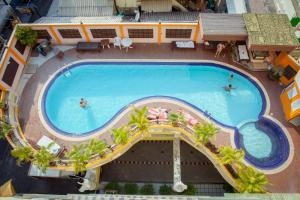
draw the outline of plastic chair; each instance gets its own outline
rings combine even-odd
[[[115,37],[113,42],[114,46],[115,47],[119,47],[121,51],[122,46],[121,43],[121,38],[119,37]]]

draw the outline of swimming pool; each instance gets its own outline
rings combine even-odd
[[[263,101],[259,89],[250,81],[243,76],[227,69],[206,64],[198,65],[183,64],[179,65],[169,64],[109,64],[82,64],[72,68],[65,74],[58,75],[48,89],[45,99],[45,111],[50,122],[58,129],[66,133],[81,135],[92,131],[100,127],[108,121],[123,107],[136,100],[149,96],[169,96],[184,100],[211,114],[212,117],[223,124],[230,126],[235,126],[244,121],[251,119],[256,120],[263,109]],[[82,97],[88,101],[88,106],[85,110],[79,106],[79,102]],[[222,88],[230,83],[236,88],[230,94]],[[233,81],[229,81],[230,73],[234,73],[234,77]]]
[[[237,127],[250,121],[259,121],[266,109],[266,99],[262,90],[256,82],[243,73],[232,68],[218,64],[204,63],[144,63],[82,62],[73,65],[57,73],[46,86],[42,98],[42,106],[43,116],[51,127],[59,133],[74,137],[79,137],[94,133],[102,128],[112,120],[119,111],[130,104],[140,99],[155,96],[163,96],[173,98],[188,103],[200,111],[210,115],[213,120],[224,126],[235,129],[238,135],[242,135],[246,130],[246,135],[255,130],[257,134],[250,135],[250,140],[248,136],[246,145],[239,143],[239,139],[234,140],[238,147],[245,149],[246,154],[258,158],[272,156],[273,154],[260,155],[264,152],[271,151],[276,144],[276,149],[280,149],[280,145],[271,141],[266,133],[254,127],[247,127],[239,132]],[[79,104],[81,97],[88,101],[88,106],[84,110]],[[230,93],[225,91],[223,87],[232,84],[234,89]],[[253,145],[251,141],[257,140],[260,137],[260,145]],[[233,80],[228,79],[232,73],[234,76]],[[255,164],[256,160],[250,159],[250,162]]]

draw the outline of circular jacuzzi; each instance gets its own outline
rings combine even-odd
[[[258,121],[245,123],[237,131],[235,137],[235,141],[238,148],[242,148],[245,152],[245,157],[250,163],[259,168],[264,169],[273,169],[281,165],[288,159],[290,152],[290,147],[288,139],[285,133],[281,127],[277,123],[270,119],[265,117],[261,117]]]

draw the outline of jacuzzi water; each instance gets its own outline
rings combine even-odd
[[[248,153],[252,156],[259,159],[268,158],[272,153],[272,143],[271,139],[268,134],[256,128],[255,123],[247,123],[239,129],[239,133],[242,135],[243,139],[243,144]]]
[[[256,120],[262,110],[262,97],[257,87],[250,81],[246,78],[225,68],[210,65],[166,64],[83,64],[70,69],[70,74],[61,74],[55,79],[49,87],[45,99],[45,112],[52,125],[63,132],[77,135],[81,135],[99,128],[112,118],[120,109],[134,101],[145,97],[154,96],[168,96],[181,99],[197,107],[203,111],[210,113],[213,118],[219,122],[229,126],[236,126],[243,121]],[[86,99],[88,103],[88,107],[84,109],[79,106],[80,98]],[[222,88],[230,83],[233,85],[234,89],[229,93]],[[235,78],[230,82],[229,77],[232,72]]]

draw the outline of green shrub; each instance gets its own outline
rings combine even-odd
[[[223,189],[224,189],[226,193],[234,193],[235,190],[234,189],[230,184],[226,183],[223,185]]]
[[[190,184],[188,184],[187,188],[183,193],[182,191],[182,195],[196,195],[197,193],[197,191],[194,185]]]
[[[16,38],[20,41],[21,44],[26,45],[33,47],[36,44],[38,35],[37,36],[37,31],[33,30],[29,27],[23,26],[18,26],[15,33]]]
[[[140,194],[145,195],[154,195],[155,194],[154,189],[152,184],[146,184],[142,186],[140,190]]]
[[[114,190],[118,191],[119,194],[121,190],[122,189],[118,182],[113,182],[115,181],[111,182],[110,182],[106,184],[104,189],[107,190]]]
[[[160,185],[159,194],[162,195],[172,195],[173,193],[172,187],[167,185],[162,185],[161,187]]]
[[[296,27],[300,21],[300,18],[296,17],[293,17],[291,20],[291,25],[294,27]]]
[[[135,183],[127,183],[126,185],[125,183],[123,190],[124,188],[124,194],[137,194],[138,192],[138,185]]]

